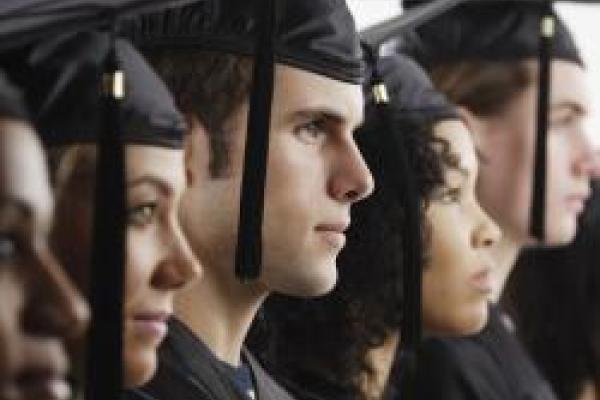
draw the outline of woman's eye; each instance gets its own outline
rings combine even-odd
[[[0,233],[0,261],[7,261],[15,258],[18,250],[18,245],[16,240],[10,235]]]
[[[132,225],[142,226],[147,224],[151,222],[155,215],[157,207],[157,203],[146,203],[133,207],[129,208],[127,215],[128,223]]]
[[[462,189],[457,187],[458,188],[448,188],[439,194],[438,199],[440,202],[445,203],[456,203],[460,201],[462,196]]]
[[[303,124],[299,126],[295,129],[295,134],[299,137],[304,141],[311,143],[317,142],[323,139],[326,135],[326,131],[324,126],[322,122],[318,120],[314,120]]]

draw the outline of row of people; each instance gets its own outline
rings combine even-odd
[[[6,268],[2,279],[4,308],[0,332],[0,400],[68,399],[72,381],[90,399],[102,397],[97,378],[107,367],[96,359],[102,352],[122,355],[114,367],[119,397],[130,399],[408,399],[556,399],[556,394],[528,356],[508,323],[500,297],[522,247],[540,242],[529,231],[538,59],[539,4],[532,2],[469,2],[421,24],[415,31],[397,33],[389,56],[362,44],[344,0],[295,1],[199,0],[119,22],[120,37],[101,31],[66,32],[2,56],[3,81],[0,89],[2,198],[0,255]],[[583,65],[567,27],[556,19],[557,29],[551,56],[551,97],[549,102],[547,216],[543,244],[554,246],[572,242],[589,190],[595,162],[582,125],[588,111]],[[569,397],[598,390],[596,359],[587,363],[569,391]],[[98,293],[98,278],[113,252],[117,263],[109,293]],[[113,336],[117,348],[88,348],[84,331],[91,320],[92,334]],[[525,305],[515,319],[531,333],[539,326]],[[258,221],[258,239],[249,250],[237,238]],[[99,312],[98,298],[122,308],[122,315],[112,319]],[[106,83],[116,84],[124,75],[124,86],[107,99]],[[526,282],[516,300],[508,302],[517,309],[529,289]],[[249,251],[259,253],[258,264],[242,262]],[[101,175],[108,170],[125,173],[115,181]],[[114,249],[98,245],[113,233]],[[421,2],[405,2],[408,9],[420,13]],[[107,81],[107,64],[120,70]],[[590,325],[590,343],[597,337],[597,325]],[[524,341],[535,350],[535,334]],[[248,217],[258,204],[260,216]],[[535,360],[545,363],[543,349]]]

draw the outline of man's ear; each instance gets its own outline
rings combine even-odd
[[[467,108],[463,106],[457,106],[458,113],[465,124],[467,128],[471,133],[473,141],[475,148],[480,149],[482,148],[482,144],[486,139],[488,133],[487,124],[484,118],[479,117],[473,113]]]
[[[184,160],[186,179],[188,186],[193,186],[196,182],[199,176],[208,170],[209,159],[210,155],[208,150],[209,146],[209,141],[206,129],[202,123],[196,116],[191,114],[186,116],[187,131],[184,137]]]
[[[458,113],[465,124],[470,131],[474,134],[480,133],[483,127],[483,123],[479,117],[474,114],[467,108],[463,106],[457,106]]]

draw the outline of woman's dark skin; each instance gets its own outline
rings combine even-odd
[[[69,398],[71,390],[66,380],[69,366],[65,348],[66,339],[81,335],[86,327],[89,314],[87,306],[67,277],[49,249],[47,239],[53,217],[53,197],[50,190],[44,155],[40,144],[31,127],[23,122],[5,118],[0,120],[0,304],[0,400],[60,400]]]

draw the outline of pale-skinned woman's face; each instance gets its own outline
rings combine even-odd
[[[186,185],[183,161],[183,154],[181,150],[141,145],[125,145],[126,167],[127,222],[126,231],[127,246],[124,310],[124,381],[127,388],[140,386],[149,380],[155,372],[157,361],[156,351],[167,333],[166,321],[172,313],[174,292],[200,275],[200,267],[190,250],[179,226],[178,212],[179,202]],[[87,165],[88,174],[72,173],[59,186],[57,221],[53,234],[54,244],[65,261],[71,274],[85,291],[89,292],[89,257],[92,247],[91,238],[93,215],[93,173],[95,166],[95,147],[83,150],[79,158],[81,165]]]

